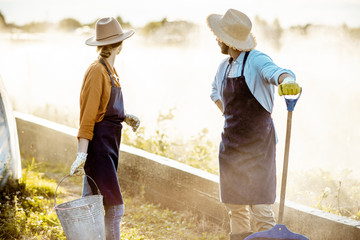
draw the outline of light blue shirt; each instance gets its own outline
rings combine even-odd
[[[256,50],[252,50],[249,55],[246,62],[244,72],[247,85],[255,98],[269,113],[272,113],[274,98],[274,85],[279,86],[278,80],[280,75],[284,73],[290,73],[295,79],[295,74],[290,70],[281,68],[276,65],[268,55]],[[229,61],[229,57],[222,61],[218,69],[214,80],[212,84],[212,92],[210,96],[213,101],[215,102],[220,99],[223,103],[222,96],[222,85],[224,78],[226,69]],[[228,70],[228,77],[232,78],[241,76],[242,66],[245,52],[242,52],[236,60],[232,62]]]

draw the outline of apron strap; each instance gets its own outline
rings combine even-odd
[[[228,74],[228,71],[230,66],[233,61],[233,59],[234,58],[230,57],[227,67],[226,67],[223,79],[221,86],[220,93],[222,93],[223,86]],[[246,53],[245,51],[244,61],[243,59],[243,64],[242,68],[241,77],[243,77],[244,70],[245,64],[245,63],[250,52],[251,51],[247,51]]]
[[[251,51],[247,51],[246,53],[245,51],[245,54],[242,67],[241,76],[243,76],[245,64],[247,59],[250,52]],[[225,70],[224,77],[223,79],[225,80],[226,79],[229,68],[233,60],[234,59],[230,57],[229,62]]]
[[[243,77],[244,69],[247,58],[250,52],[248,50],[245,54],[243,62],[242,70],[241,75],[241,77]]]
[[[99,63],[101,63],[105,66],[111,79],[112,87],[115,87],[114,81],[111,73],[105,62],[101,57],[99,61],[101,62]]]

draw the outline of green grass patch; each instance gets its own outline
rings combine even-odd
[[[53,209],[53,200],[56,184],[54,180],[44,179],[41,173],[32,171],[32,167],[23,169],[23,177],[20,182],[9,182],[3,190],[0,196],[0,239],[65,239],[61,226]]]
[[[182,240],[186,239],[203,240],[211,240],[228,239],[228,235],[225,230],[212,222],[193,214],[190,212],[182,212],[172,211],[161,206],[143,202],[140,197],[133,199],[125,199],[125,206],[131,206],[126,208],[126,212],[121,224],[122,234],[123,239],[134,240],[149,240],[170,239],[175,240],[177,239]]]
[[[64,175],[63,173],[51,173],[51,168],[47,169],[42,165],[36,164],[34,160],[25,162],[27,166],[23,170],[23,178],[18,182],[9,182],[2,191],[0,198],[0,240],[16,239],[39,240],[46,239],[53,240],[66,239],[54,208],[54,202],[55,190],[60,180]],[[132,240],[171,239],[193,239],[198,240],[227,239],[227,234],[224,229],[207,220],[189,212],[177,212],[146,202],[142,196],[138,196],[134,198],[124,198],[126,211],[121,224],[122,239]],[[67,178],[61,185],[57,192],[57,204],[80,197],[81,181],[82,177],[76,177],[72,178]],[[48,174],[44,174],[44,169]],[[124,192],[124,196],[128,195]]]

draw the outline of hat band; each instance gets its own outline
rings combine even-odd
[[[120,36],[123,34],[116,34],[102,38],[96,38],[97,41],[105,40],[116,36]]]

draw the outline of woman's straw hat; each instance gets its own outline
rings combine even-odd
[[[85,43],[90,46],[103,46],[120,42],[128,38],[134,34],[134,30],[131,30],[124,32],[119,22],[115,19],[111,17],[109,18],[103,18],[99,19],[96,23],[95,30],[95,36],[88,39]]]
[[[252,24],[249,18],[243,13],[239,11],[233,9],[229,9],[224,15],[212,14],[208,16],[207,21],[209,27],[218,39],[230,47],[236,49],[240,51],[249,51],[255,48],[256,42],[254,37],[251,32]]]

